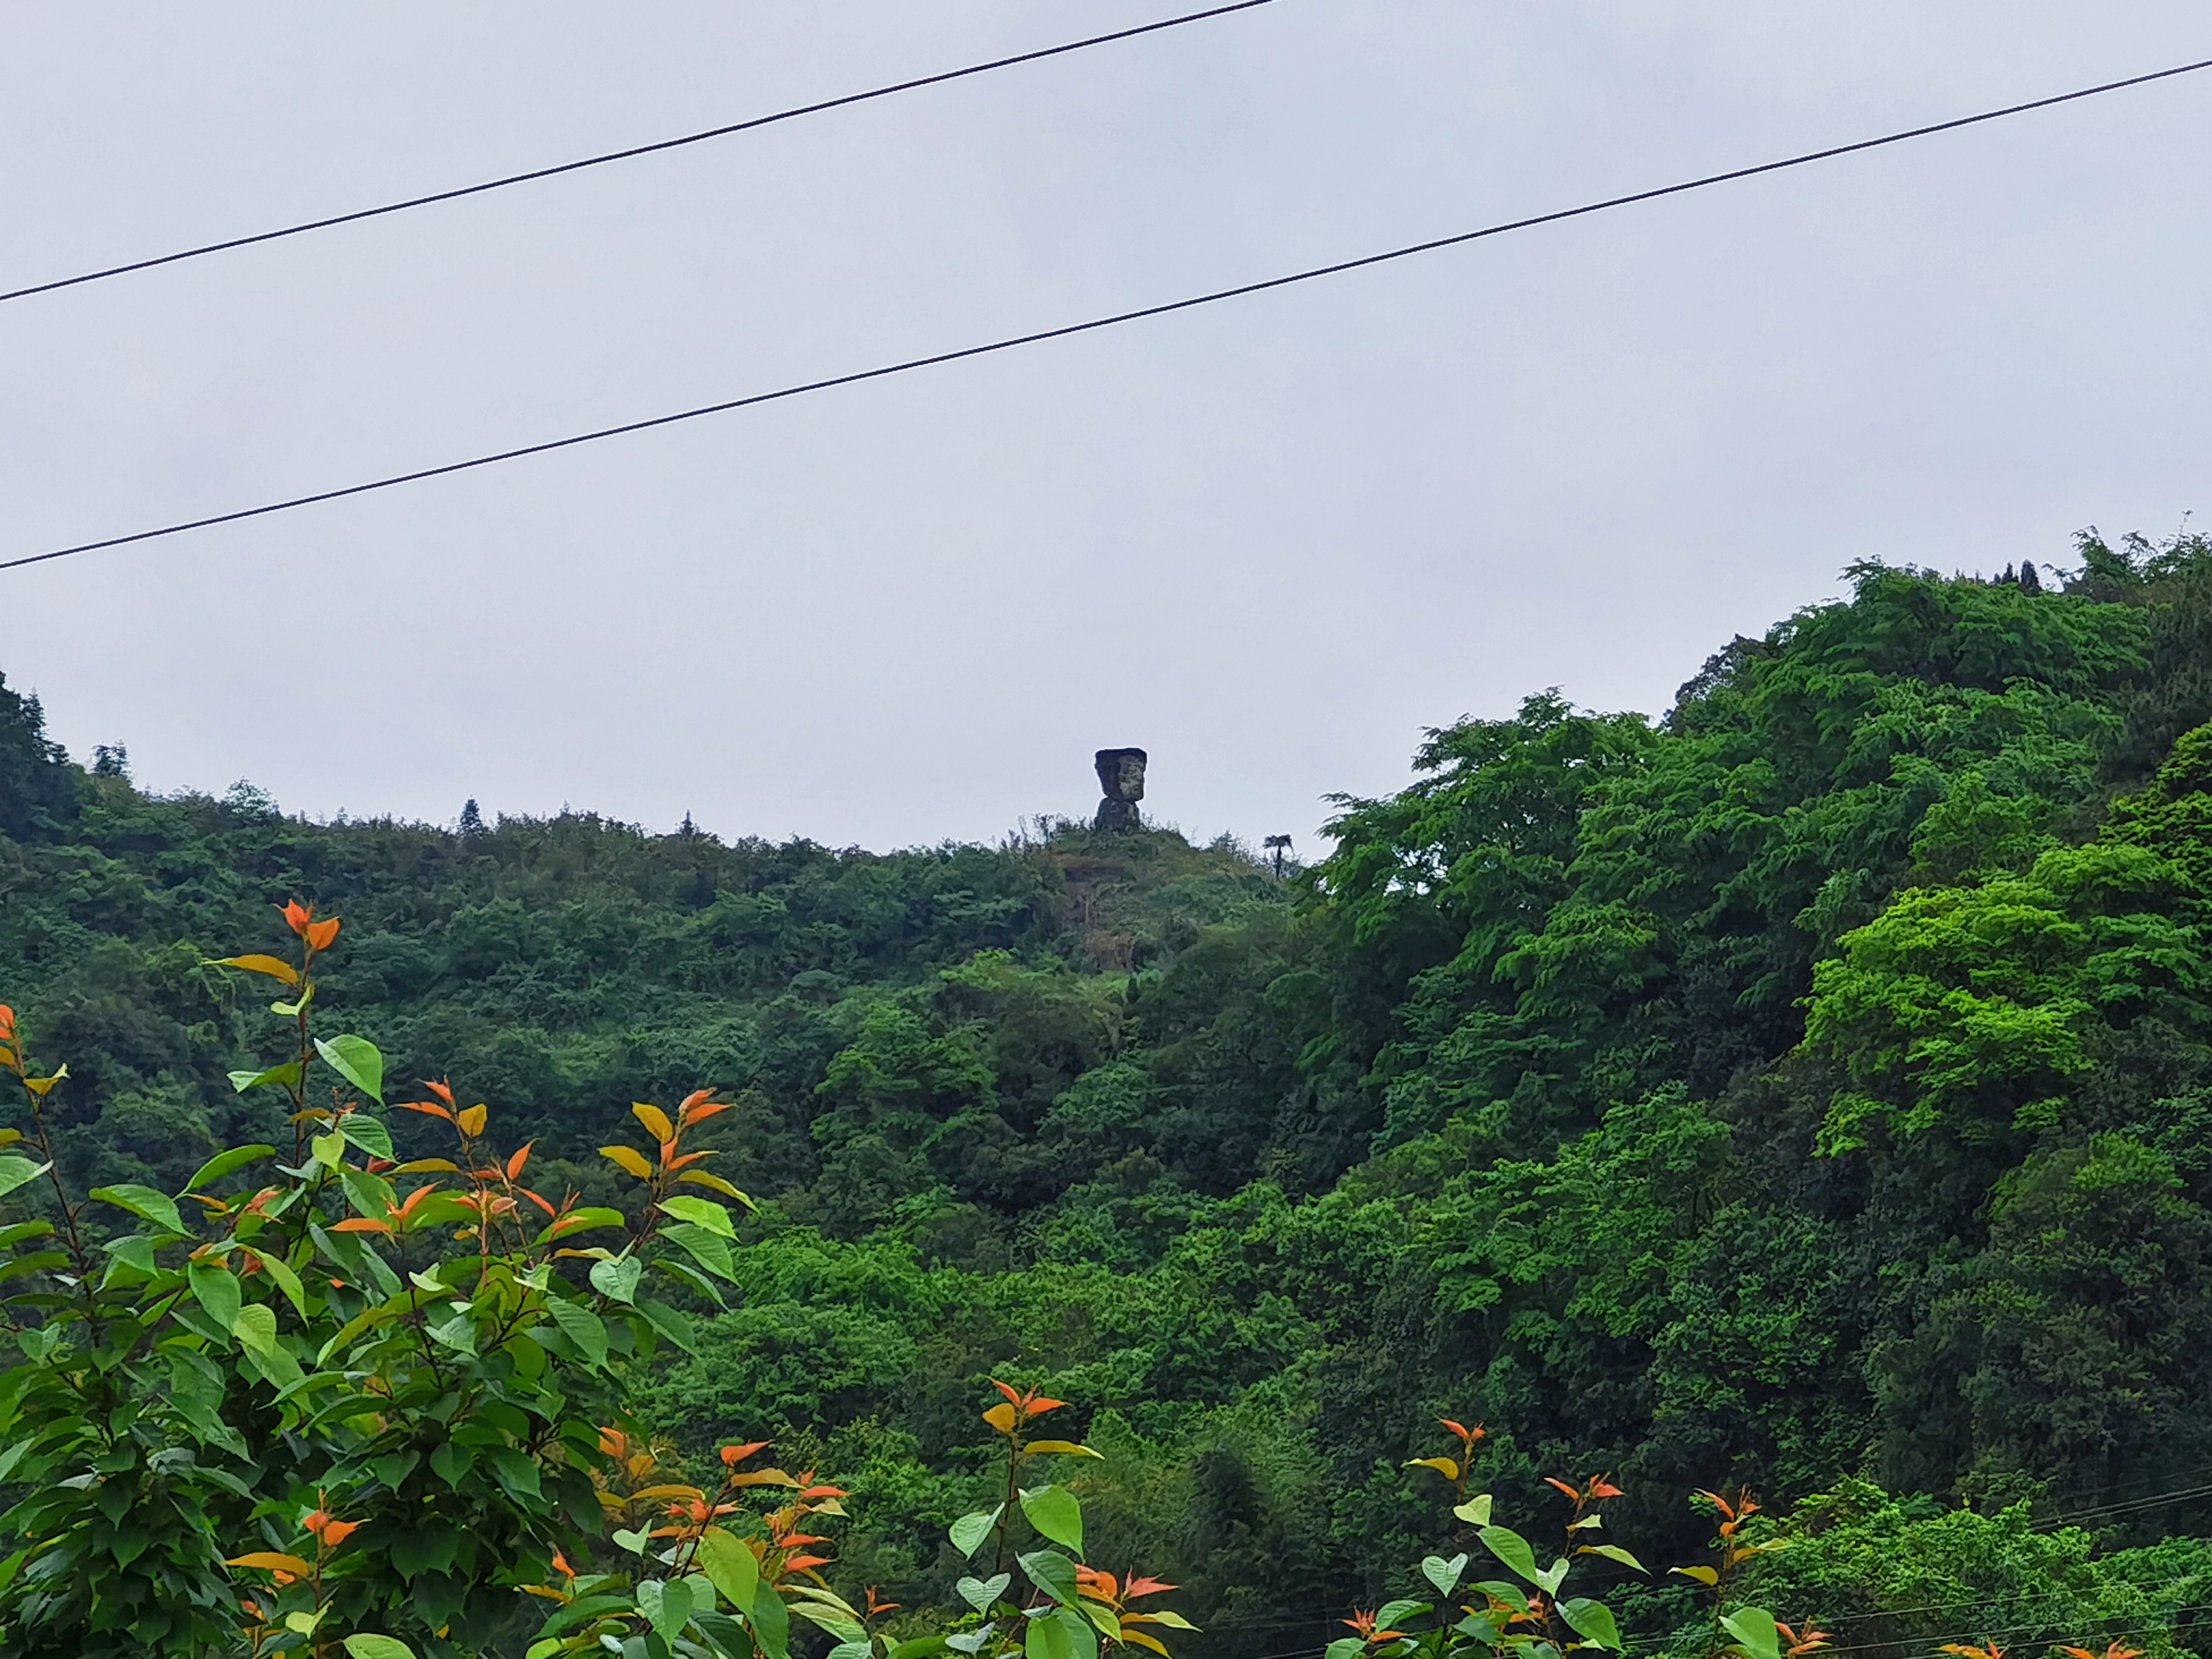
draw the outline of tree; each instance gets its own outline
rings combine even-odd
[[[76,802],[63,750],[46,736],[44,711],[36,695],[24,696],[8,688],[3,676],[0,676],[0,833],[21,840],[49,834],[76,814]]]

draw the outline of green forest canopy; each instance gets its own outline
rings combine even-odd
[[[1772,1559],[1863,1642],[1948,1633],[1945,1611],[2037,1576],[2160,1642],[2194,1641],[2212,1598],[2212,543],[2086,538],[2063,585],[1855,566],[1850,592],[1717,653],[1662,719],[1579,710],[1554,693],[1431,732],[1399,794],[1338,801],[1334,854],[1285,881],[1233,843],[1054,832],[885,854],[642,830],[586,814],[438,827],[290,818],[245,785],[222,798],[142,793],[116,750],[81,769],[46,738],[37,702],[0,687],[0,988],[70,1071],[72,1182],[175,1186],[218,1144],[274,1136],[227,1074],[247,1062],[252,1012],[204,957],[277,939],[286,897],[346,918],[329,983],[399,1076],[444,1076],[538,1140],[546,1187],[607,1189],[588,1134],[621,1105],[717,1084],[740,1103],[708,1132],[726,1174],[763,1203],[739,1255],[743,1305],[707,1322],[702,1354],[649,1379],[651,1407],[681,1447],[767,1436],[806,1443],[860,1492],[842,1571],[912,1599],[947,1578],[941,1529],[975,1494],[977,1380],[1007,1376],[1079,1401],[1109,1462],[1084,1483],[1094,1531],[1183,1583],[1212,1655],[1271,1656],[1341,1613],[1316,1587],[1419,1557],[1398,1514],[1440,1413],[1488,1425],[1492,1485],[1607,1472],[1626,1491],[1607,1524],[1649,1560],[1691,1559],[1711,1532],[1683,1494],[1742,1481],[1797,1515],[1806,1547]],[[1920,1568],[1884,1575],[1914,1528]]]

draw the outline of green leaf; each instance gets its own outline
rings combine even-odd
[[[540,1627],[539,1638],[555,1638],[574,1626],[615,1611],[629,1612],[634,1605],[630,1597],[622,1595],[601,1593],[580,1597],[555,1610]],[[561,1650],[557,1641],[544,1650],[550,1654]],[[535,1644],[527,1651],[532,1656],[540,1654],[540,1645]]]
[[[608,1356],[609,1340],[605,1323],[601,1317],[583,1306],[556,1297],[548,1300],[547,1310],[555,1325],[574,1344],[592,1368],[604,1367]],[[742,1606],[746,1599],[732,1595],[728,1598]]]
[[[231,1328],[243,1306],[242,1287],[237,1277],[226,1267],[210,1262],[193,1261],[187,1265],[187,1279],[192,1296],[216,1324],[226,1332]]]
[[[186,1193],[201,1190],[222,1176],[246,1165],[276,1154],[274,1146],[257,1144],[228,1149],[210,1159],[198,1170],[182,1190]]]
[[[661,1199],[659,1207],[667,1213],[699,1226],[726,1239],[735,1239],[734,1225],[726,1207],[708,1200],[693,1196],[678,1194]]]
[[[626,1255],[593,1262],[588,1277],[592,1286],[614,1302],[632,1304],[643,1270],[643,1262],[633,1256]]]
[[[703,1534],[697,1549],[698,1564],[723,1600],[733,1607],[742,1609],[752,1606],[759,1583],[758,1561],[750,1548],[726,1529],[712,1526]]]
[[[1066,1487],[1056,1485],[1022,1492],[1018,1498],[1023,1513],[1039,1534],[1048,1539],[1080,1554],[1083,1548],[1082,1516],[1079,1500]]]
[[[705,1636],[713,1651],[726,1659],[755,1659],[754,1644],[741,1623],[728,1615],[715,1612],[702,1611],[694,1614],[693,1627]]]
[[[1624,1547],[1610,1544],[1585,1546],[1579,1553],[1597,1555],[1626,1565],[1640,1572],[1648,1572],[1648,1569],[1630,1552]]]
[[[337,1127],[348,1141],[373,1157],[389,1159],[394,1155],[390,1128],[382,1121],[357,1111],[346,1115],[338,1120]]]
[[[151,1222],[173,1234],[184,1235],[187,1232],[173,1198],[139,1183],[119,1183],[113,1186],[93,1188],[89,1194],[91,1199],[115,1206]]]
[[[728,1311],[727,1304],[715,1281],[690,1265],[668,1257],[663,1257],[652,1262],[652,1267],[704,1297],[723,1311]]]
[[[315,1048],[323,1059],[356,1087],[380,1105],[384,1103],[381,1092],[384,1063],[380,1052],[372,1043],[357,1036],[343,1035],[328,1040],[316,1039]]]
[[[684,1249],[706,1270],[726,1281],[735,1282],[735,1265],[730,1244],[720,1236],[689,1223],[678,1223],[663,1229],[663,1236]]]
[[[327,1364],[333,1356],[339,1354],[366,1332],[398,1316],[415,1311],[422,1304],[422,1296],[411,1291],[367,1308],[351,1320],[325,1343],[317,1357],[318,1365]]]
[[[1449,1596],[1464,1574],[1469,1558],[1462,1553],[1448,1560],[1434,1554],[1425,1557],[1420,1565],[1422,1573],[1436,1588],[1440,1595]]]
[[[1086,1620],[1061,1607],[1055,1610],[1029,1620],[1024,1643],[1027,1659],[1098,1659],[1098,1636]]]
[[[343,1164],[347,1139],[343,1133],[336,1130],[313,1136],[310,1143],[311,1154],[315,1161],[328,1169],[336,1170]]]
[[[532,1459],[521,1452],[507,1447],[493,1447],[487,1449],[486,1456],[500,1485],[514,1497],[536,1502],[543,1499],[539,1468]]]
[[[1479,1528],[1490,1524],[1492,1505],[1492,1496],[1485,1492],[1470,1498],[1465,1503],[1455,1507],[1452,1512],[1456,1518]]]
[[[1533,1549],[1527,1540],[1512,1529],[1498,1526],[1484,1526],[1479,1530],[1478,1536],[1486,1547],[1510,1571],[1531,1583],[1541,1583]]]
[[[1411,1599],[1400,1599],[1385,1603],[1376,1613],[1377,1626],[1382,1627],[1395,1627],[1403,1620],[1431,1612],[1431,1604]]]
[[[1587,1598],[1571,1598],[1555,1603],[1561,1618],[1589,1645],[1621,1652],[1624,1647],[1613,1613],[1600,1601]]]
[[[304,1288],[298,1275],[283,1257],[272,1251],[264,1251],[251,1246],[245,1247],[292,1304],[304,1321],[308,1316]]]
[[[228,1079],[236,1093],[242,1093],[258,1086],[276,1085],[289,1089],[298,1084],[301,1073],[301,1061],[296,1060],[257,1073],[243,1070],[228,1072]]]
[[[1780,1659],[1776,1621],[1768,1611],[1755,1607],[1744,1607],[1721,1615],[1720,1622],[1751,1659]]]
[[[384,1219],[398,1205],[392,1184],[382,1176],[349,1167],[338,1170],[339,1180],[349,1203],[356,1214],[378,1219]]]
[[[301,1381],[304,1376],[295,1358],[278,1342],[275,1310],[264,1303],[244,1306],[231,1323],[231,1334],[266,1380],[281,1389]]]
[[[470,1471],[473,1459],[469,1448],[459,1442],[449,1440],[441,1443],[430,1453],[429,1462],[432,1468],[449,1487],[458,1489],[461,1481]]]
[[[689,1622],[693,1610],[693,1595],[689,1585],[680,1580],[664,1583],[648,1579],[636,1584],[638,1607],[662,1641],[670,1644]]]
[[[986,1580],[979,1580],[970,1576],[963,1576],[956,1582],[956,1591],[979,1613],[984,1613],[1005,1594],[1011,1583],[1011,1574],[999,1573]]]
[[[1110,1608],[1093,1599],[1085,1598],[1079,1605],[1078,1609],[1106,1639],[1117,1643],[1123,1641],[1123,1631],[1119,1616]]]
[[[810,1600],[794,1599],[788,1604],[791,1613],[802,1616],[839,1638],[841,1644],[867,1642],[866,1627],[848,1612],[828,1607]]]
[[[0,1155],[0,1196],[11,1192],[46,1174],[52,1166],[48,1164],[38,1164],[21,1156],[12,1155]]]
[[[1003,1514],[1004,1505],[987,1512],[979,1511],[963,1516],[953,1522],[947,1531],[951,1544],[963,1559],[970,1557],[991,1533]]]
[[[380,1634],[357,1634],[345,1637],[343,1645],[352,1659],[416,1659],[414,1650],[406,1644],[394,1638]]]
[[[760,1650],[772,1659],[787,1659],[789,1638],[789,1615],[783,1601],[772,1585],[763,1583],[756,1592],[749,1620]]]
[[[99,1248],[113,1257],[122,1267],[149,1279],[157,1270],[155,1239],[143,1235],[131,1235],[104,1242]],[[65,1262],[69,1259],[64,1252],[51,1252],[28,1257],[18,1257],[5,1269],[0,1269],[0,1278],[37,1269],[26,1267],[26,1261],[40,1261],[49,1255],[60,1255]],[[118,1285],[127,1282],[113,1267],[103,1283]]]
[[[696,1329],[690,1317],[666,1303],[653,1299],[648,1299],[637,1305],[654,1330],[683,1351],[695,1355],[698,1353]]]
[[[1066,1607],[1074,1609],[1079,1601],[1079,1583],[1075,1561],[1054,1551],[1038,1551],[1018,1554],[1017,1559],[1024,1572],[1036,1585]]]
[[[457,1352],[473,1358],[477,1355],[477,1329],[471,1312],[469,1309],[454,1308],[443,1319],[426,1320],[423,1329],[433,1340]]]

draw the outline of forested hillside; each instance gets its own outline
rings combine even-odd
[[[990,1482],[975,1389],[994,1375],[1064,1395],[1106,1459],[1080,1480],[1097,1559],[1140,1559],[1185,1587],[1201,1656],[1267,1659],[1327,1639],[1347,1580],[1381,1596],[1425,1545],[1405,1507],[1443,1415],[1487,1426],[1484,1481],[1498,1492],[1608,1474],[1607,1531],[1654,1565],[1699,1558],[1713,1529],[1687,1492],[1750,1484],[1798,1545],[1753,1567],[1866,1650],[1971,1633],[1969,1609],[2024,1606],[2021,1641],[2126,1635],[2164,1655],[2212,1630],[2212,544],[2084,538],[2064,580],[1854,568],[1850,593],[1718,651],[1662,717],[1585,712],[1554,692],[1431,732],[1399,794],[1340,801],[1332,854],[1281,879],[1239,846],[1078,828],[886,854],[645,831],[590,815],[435,826],[291,818],[261,794],[149,796],[112,750],[81,767],[46,742],[36,703],[0,689],[0,996],[69,1067],[69,1179],[176,1189],[218,1146],[278,1138],[283,1101],[236,1090],[267,1000],[207,958],[276,947],[292,897],[346,919],[322,992],[404,1078],[444,1079],[537,1144],[538,1187],[608,1202],[619,1176],[594,1151],[612,1115],[711,1084],[738,1103],[699,1136],[761,1209],[741,1226],[732,1310],[702,1319],[699,1352],[639,1379],[657,1425],[690,1454],[769,1436],[855,1490],[837,1573],[909,1602],[942,1595],[956,1565],[943,1530]],[[1624,1568],[1617,1600],[1650,1640],[1700,1617],[1695,1584],[1644,1586]]]

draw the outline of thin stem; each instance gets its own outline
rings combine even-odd
[[[8,1031],[9,1065],[24,1090],[30,1106],[36,1142],[47,1168],[46,1171],[60,1208],[68,1245],[76,1272],[76,1289],[85,1305],[85,1316],[89,1323],[97,1315],[93,1268],[79,1229],[79,1209],[70,1203],[60,1176],[44,1109],[46,1092],[33,1087],[25,1056],[25,1047],[20,1030],[11,1026]]]
[[[79,1231],[77,1208],[70,1202],[58,1171],[44,1112],[44,1095],[31,1087],[17,1044],[15,1070],[29,1099],[37,1142],[47,1167],[46,1172],[62,1212],[69,1245],[78,1272],[80,1285],[88,1288],[93,1270]]]
[[[1008,1449],[1006,1486],[997,1525],[998,1549],[995,1572],[1003,1575],[1010,1571],[1009,1558],[1012,1516],[1018,1498],[1018,1467],[1020,1460],[1020,1435],[1021,1423],[1018,1408],[1014,1425],[1006,1432]]]

